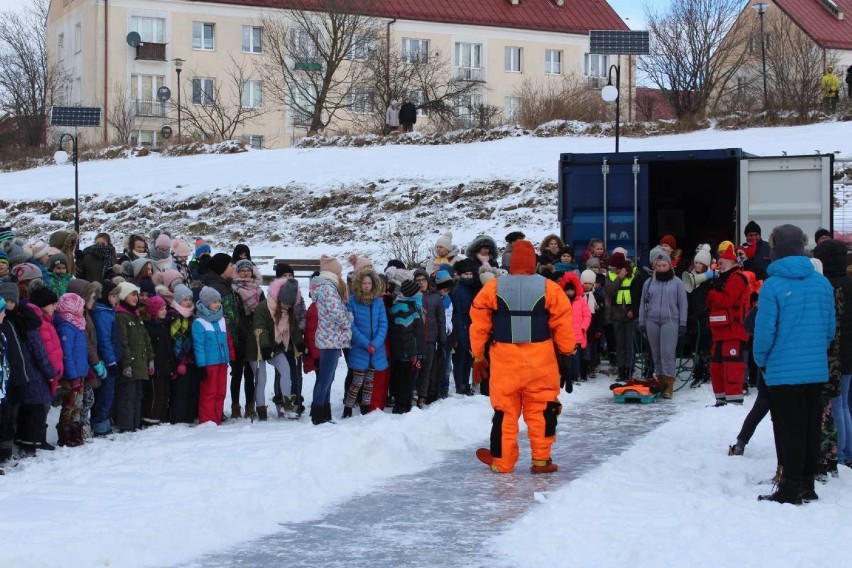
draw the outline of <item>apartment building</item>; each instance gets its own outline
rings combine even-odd
[[[163,126],[185,136],[200,134],[185,118],[191,110],[204,110],[221,92],[223,104],[263,111],[242,122],[233,134],[259,148],[285,147],[305,134],[305,120],[273,101],[258,72],[265,56],[265,31],[262,23],[265,13],[287,14],[289,10],[318,10],[320,0],[52,0],[48,18],[48,57],[62,65],[69,78],[63,94],[64,105],[100,106],[105,117],[125,105],[132,129],[132,142],[157,147],[163,143]],[[478,103],[500,107],[508,121],[517,107],[516,89],[526,80],[555,81],[572,74],[602,87],[610,65],[621,64],[623,97],[627,100],[625,115],[630,116],[635,72],[632,58],[589,54],[588,31],[594,29],[629,29],[604,0],[382,0],[372,4],[370,16],[377,18],[387,50],[397,50],[406,58],[423,58],[435,53],[444,54],[453,75],[476,86],[456,103],[456,113],[463,120]],[[328,134],[350,130],[361,122],[358,115],[375,111],[365,85],[351,85],[350,107],[325,129]],[[83,133],[93,142],[111,141],[115,128],[102,119],[103,127]],[[240,66],[242,90],[234,95],[234,66]],[[160,87],[169,87],[171,100],[163,103],[158,97]],[[425,114],[418,122],[418,129],[428,129],[430,120]],[[183,112],[183,120],[178,121],[178,106]],[[175,61],[182,61],[179,73]]]

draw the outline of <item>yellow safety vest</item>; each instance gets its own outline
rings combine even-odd
[[[636,271],[635,266],[631,271],[630,276],[624,279],[621,284],[616,296],[616,305],[628,305],[632,304],[632,301],[630,289]],[[608,274],[610,281],[615,281],[617,278],[617,274],[609,270]]]

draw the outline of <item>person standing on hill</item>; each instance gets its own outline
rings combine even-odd
[[[508,275],[491,279],[475,297],[470,312],[472,322],[470,330],[471,352],[474,358],[474,375],[481,381],[489,378],[489,396],[494,411],[490,448],[481,448],[476,452],[477,458],[499,474],[512,472],[519,456],[518,440],[519,426],[518,421],[522,413],[527,424],[530,441],[533,473],[552,473],[559,468],[551,461],[551,449],[555,439],[557,418],[561,411],[559,399],[560,379],[571,382],[571,355],[575,350],[577,341],[574,334],[571,303],[558,284],[536,273],[536,256],[532,243],[526,240],[515,241]],[[486,346],[489,350],[490,363],[486,356]]]
[[[399,123],[402,127],[403,132],[410,132],[413,130],[413,126],[416,122],[417,112],[415,105],[411,103],[410,98],[406,96],[398,112]]]
[[[820,84],[824,110],[833,114],[837,111],[837,101],[840,85],[840,79],[834,72],[834,67],[829,66],[822,78]]]
[[[848,96],[851,100],[852,98],[852,65],[850,65],[847,69],[846,77],[845,78],[845,82],[847,83],[848,89]]]
[[[400,123],[399,114],[399,102],[395,99],[390,101],[390,103],[386,110],[385,123],[385,130],[384,134],[389,134],[398,131]]]

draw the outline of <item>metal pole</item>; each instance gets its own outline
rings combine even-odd
[[[618,91],[618,96],[616,99],[616,114],[615,137],[615,152],[619,153],[620,125],[620,60],[619,63],[615,68],[616,74],[616,88]]]
[[[764,18],[764,10],[759,12],[760,19],[761,41],[762,62],[763,82],[764,111],[768,111],[767,84],[766,59],[765,48]]]
[[[181,139],[181,83],[180,78],[181,70],[179,67],[176,69],[177,75],[177,81],[178,103],[178,143]]]
[[[603,188],[603,232],[602,239],[605,243],[605,247],[608,247],[608,230],[607,213],[608,215],[607,206],[607,185],[609,170],[609,166],[606,158],[604,158],[602,166]]]
[[[72,149],[74,154],[75,184],[75,231],[79,244],[80,232],[79,198],[79,186],[78,163],[78,151],[77,136],[75,135],[71,137],[73,142]]]

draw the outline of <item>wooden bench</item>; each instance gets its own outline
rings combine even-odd
[[[273,262],[273,270],[280,264],[289,264],[293,270],[296,277],[310,278],[310,274],[320,269],[320,259],[288,259],[276,258]],[[275,278],[274,273],[271,275],[263,274],[263,283],[266,285],[270,284]]]

